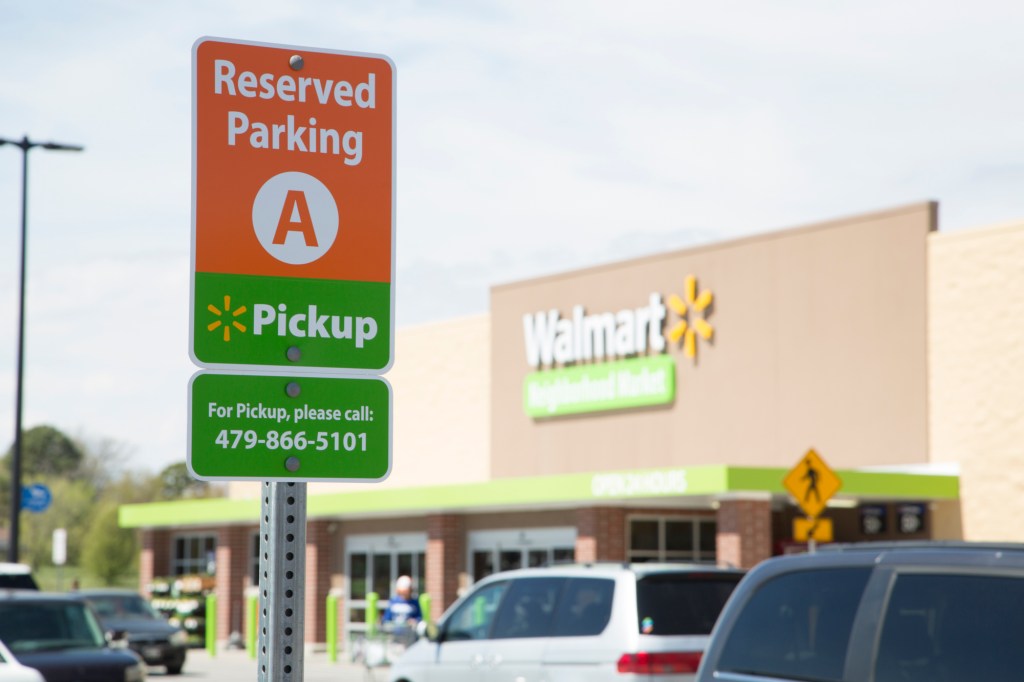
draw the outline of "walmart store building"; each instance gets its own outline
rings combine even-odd
[[[792,528],[799,513],[782,481],[811,447],[836,471],[843,484],[826,509],[838,541],[937,538],[1022,540],[1024,413],[1024,223],[939,234],[936,204],[926,203],[494,287],[489,314],[404,329],[397,332],[396,362],[388,377],[394,388],[394,467],[389,480],[379,484],[309,484],[306,563],[306,642],[324,642],[328,592],[338,595],[345,637],[360,632],[369,591],[387,595],[397,575],[410,573],[432,597],[436,614],[472,582],[495,571],[567,561],[700,561],[749,567],[769,556],[802,549]],[[257,580],[259,484],[231,483],[228,498],[123,506],[120,523],[142,534],[141,583],[145,590],[159,577],[214,573],[208,584],[218,595],[217,638],[245,629],[245,593]]]

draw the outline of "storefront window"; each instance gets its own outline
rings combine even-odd
[[[716,521],[704,520],[698,523],[700,558],[701,561],[713,562],[716,560],[717,530],[717,525]]]
[[[519,550],[506,551],[500,551],[500,570],[505,571],[517,569],[522,567],[522,556],[523,552]]]
[[[473,559],[472,563],[473,569],[473,576],[478,579],[495,573],[492,555],[492,551],[478,551],[473,551]]]
[[[367,574],[368,558],[366,553],[354,553],[350,554],[350,569],[349,573],[350,591],[350,598],[356,600],[365,600],[367,592]]]
[[[628,560],[632,562],[692,562],[713,563],[716,559],[716,522],[712,520],[675,517],[636,517],[629,520],[629,553]]]
[[[659,522],[656,520],[634,520],[631,525],[631,534],[630,549],[636,551],[658,551],[659,547]]]
[[[498,571],[504,571],[527,567],[538,567],[573,562],[575,558],[575,527],[555,527],[551,528],[527,528],[515,530],[487,531],[473,531],[468,534],[469,554],[468,558],[474,582]]]
[[[668,552],[692,552],[694,547],[694,525],[692,521],[665,520],[665,547]]]
[[[175,538],[173,555],[171,561],[172,575],[215,574],[216,546],[216,537],[212,535],[192,535],[190,536],[179,536]]]
[[[391,554],[373,554],[373,591],[376,592],[381,599],[388,599],[391,595],[392,591],[391,586],[393,581],[391,576],[392,568],[391,564],[392,560]]]

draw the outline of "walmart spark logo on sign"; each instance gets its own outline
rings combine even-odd
[[[248,329],[236,319],[230,321],[219,319],[220,318],[225,318],[229,313],[233,318],[237,318],[247,311],[247,307],[243,305],[231,311],[231,297],[225,294],[224,299],[223,312],[212,304],[208,305],[208,310],[218,318],[209,323],[206,328],[212,332],[222,328],[223,341],[228,343],[231,339],[231,329],[234,328],[243,333]]]
[[[715,330],[706,318],[712,311],[713,295],[710,290],[698,291],[696,277],[690,275],[685,279],[683,298],[673,293],[667,299],[667,307],[660,293],[651,293],[645,305],[613,312],[587,314],[583,305],[573,306],[571,316],[565,319],[557,309],[524,315],[523,322],[526,358],[530,367],[540,370],[527,375],[524,385],[524,409],[529,416],[540,417],[661,404],[673,401],[675,393],[675,364],[665,351],[681,344],[684,355],[695,362],[697,355],[697,338],[711,341]],[[674,315],[672,327],[665,331],[670,309]]]

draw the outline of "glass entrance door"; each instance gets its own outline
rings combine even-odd
[[[344,611],[345,641],[348,645],[366,633],[366,620],[367,596],[371,591],[378,595],[378,604],[380,612],[386,609],[396,579],[403,574],[413,579],[414,594],[422,594],[425,589],[425,561],[426,535],[417,533],[407,534],[348,536],[345,542],[346,549],[345,566],[347,581]]]

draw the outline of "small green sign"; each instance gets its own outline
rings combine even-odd
[[[669,355],[660,355],[605,363],[534,372],[526,376],[524,383],[524,408],[527,415],[536,418],[656,405],[671,402],[675,396],[675,363]]]
[[[381,481],[389,475],[391,466],[391,387],[383,378],[263,375],[199,372],[190,382],[188,467],[195,477],[205,480],[324,481]]]
[[[209,273],[196,273],[194,277],[193,323],[194,327],[193,352],[197,363],[242,369],[254,366],[290,366],[296,370],[337,369],[373,372],[385,372],[391,361],[391,285],[386,283]]]

